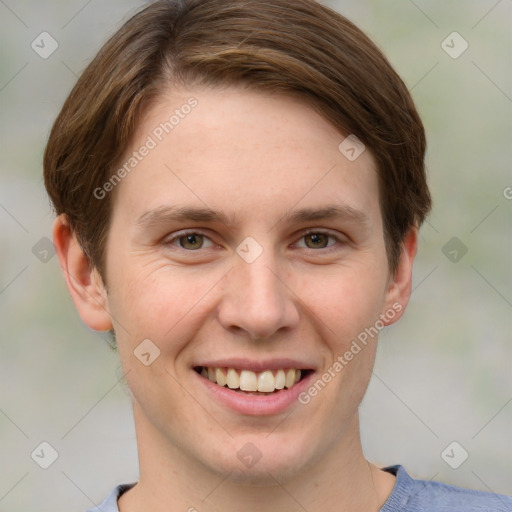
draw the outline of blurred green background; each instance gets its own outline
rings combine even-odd
[[[421,244],[414,272],[414,291],[405,319],[381,333],[375,375],[361,409],[363,441],[367,457],[379,465],[403,464],[414,476],[512,495],[512,236],[512,85],[511,42],[512,4],[511,0],[432,0],[340,1],[325,1],[360,26],[381,47],[410,88],[426,126],[429,144],[427,162],[435,209],[421,232]],[[84,328],[67,293],[57,260],[48,244],[53,217],[42,183],[42,154],[53,121],[77,77],[102,44],[144,2],[120,0],[0,1],[0,222],[1,234],[0,255],[0,511],[55,510],[84,510],[100,502],[117,483],[137,480],[137,454],[128,393],[124,387],[117,355],[109,348],[107,338]],[[56,462],[44,471],[30,456],[43,440],[49,442],[59,454]],[[30,45],[45,30],[59,43],[56,52],[43,60]],[[454,440],[470,454],[467,460],[455,470],[440,455]],[[465,52],[454,58],[463,41],[451,33],[457,32],[469,46]]]

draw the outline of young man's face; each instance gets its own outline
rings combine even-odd
[[[410,276],[416,238],[415,230],[408,238],[397,275],[390,276],[386,255],[375,165],[368,149],[353,161],[354,152],[337,149],[344,137],[303,102],[288,96],[272,96],[231,89],[180,91],[160,101],[145,117],[125,159],[153,139],[156,144],[115,188],[114,205],[107,245],[105,305],[117,335],[120,356],[133,399],[141,462],[150,460],[179,460],[184,468],[228,474],[257,484],[272,476],[281,480],[357,450],[359,437],[357,411],[370,377],[376,349],[376,331],[400,317],[410,293]],[[302,380],[283,390],[249,393],[220,386],[199,373],[201,368],[220,369],[232,368],[242,380],[250,388],[258,378],[267,390],[282,386],[282,370],[302,370]],[[194,108],[180,110],[179,120],[168,134],[157,128],[193,96],[198,102]],[[90,326],[101,323],[90,318],[108,314],[100,310],[81,315]],[[187,214],[194,209],[203,211],[192,218]],[[208,219],[204,210],[219,215]]]

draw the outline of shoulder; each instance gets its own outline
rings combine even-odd
[[[415,479],[410,476],[402,466],[395,466],[385,469],[396,475],[397,479],[394,490],[380,512],[512,512],[512,497],[485,492],[475,491],[441,483]]]
[[[134,483],[130,484],[126,484],[118,485],[107,497],[102,503],[88,510],[87,512],[119,512],[119,509],[117,503],[118,498],[125,492],[132,488],[136,484]]]

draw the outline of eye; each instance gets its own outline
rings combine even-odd
[[[336,242],[340,242],[338,238],[331,234],[327,232],[321,231],[310,231],[301,236],[301,240],[304,240],[306,248],[311,249],[325,249],[332,246],[336,245]],[[334,240],[334,243],[329,243],[329,239]]]
[[[190,251],[195,251],[202,248],[213,247],[213,243],[207,236],[202,233],[194,231],[187,232],[182,232],[175,235],[165,241],[166,245],[176,246],[176,242],[180,248]],[[205,245],[207,240],[211,245]]]
[[[175,234],[164,241],[165,245],[176,247],[192,252],[208,248],[214,247],[215,244],[204,233],[197,231],[183,231]],[[297,246],[301,248],[312,249],[326,249],[343,243],[338,237],[328,232],[316,230],[303,234]],[[302,239],[306,245],[301,245]]]

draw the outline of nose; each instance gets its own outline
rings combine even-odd
[[[299,320],[299,311],[297,307],[297,298],[290,287],[291,283],[288,275],[288,283],[285,274],[269,251],[265,251],[256,261],[249,263],[238,257],[234,267],[226,277],[223,297],[219,309],[219,321],[225,329],[238,334],[242,333],[254,340],[263,340],[271,338],[274,334],[281,330],[291,329],[297,325]]]

